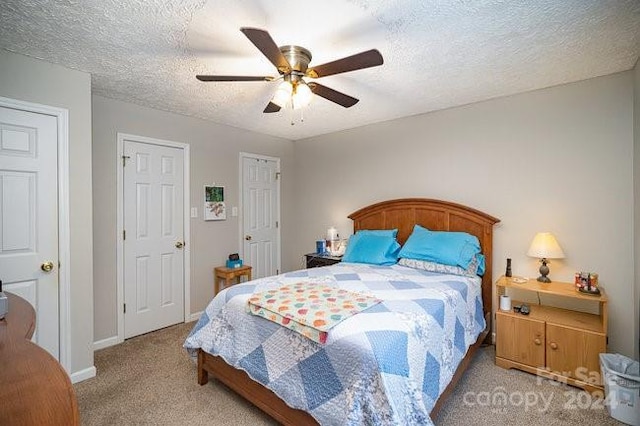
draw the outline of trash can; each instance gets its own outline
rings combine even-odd
[[[629,425],[640,426],[640,363],[620,354],[600,353],[600,358],[601,370],[603,374],[605,389],[605,404],[610,415],[614,418]]]

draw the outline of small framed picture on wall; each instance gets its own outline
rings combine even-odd
[[[224,199],[224,186],[206,185],[204,187],[204,220],[207,221],[226,220],[226,207]]]

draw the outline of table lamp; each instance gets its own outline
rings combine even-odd
[[[327,243],[326,242],[327,250],[329,255],[334,255],[335,252],[337,248],[338,242],[338,233],[336,228],[332,226],[327,229],[326,239]]]
[[[545,283],[550,283],[551,281],[547,276],[549,272],[548,259],[557,259],[565,257],[564,253],[552,233],[545,232],[536,234],[529,248],[527,255],[531,257],[539,258],[542,264],[539,269],[540,275],[537,279],[537,281]]]

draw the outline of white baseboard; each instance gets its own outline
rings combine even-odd
[[[94,351],[106,348],[115,345],[119,343],[118,336],[114,336],[108,338],[97,341],[93,343],[93,347]]]
[[[199,311],[201,312],[192,313],[189,317],[188,322],[196,321],[199,320],[200,316],[202,315],[203,311]]]
[[[93,342],[93,347],[94,351],[95,351],[116,345],[122,342],[118,338],[118,336],[114,336]],[[187,318],[185,322],[197,321],[200,317],[203,311],[193,313]]]
[[[96,376],[96,370],[95,366],[93,366],[79,371],[71,374],[70,377],[72,383],[76,383],[92,378]]]

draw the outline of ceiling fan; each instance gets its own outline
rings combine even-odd
[[[264,81],[282,80],[272,99],[263,111],[265,113],[277,112],[283,107],[290,103],[293,109],[298,109],[308,105],[314,94],[347,108],[356,104],[360,100],[315,82],[307,82],[303,78],[310,78],[315,79],[346,72],[382,65],[383,59],[379,51],[375,49],[366,51],[331,62],[308,68],[312,58],[311,52],[303,47],[293,45],[277,46],[267,31],[255,28],[244,27],[239,30],[254,44],[277,69],[280,76],[239,76],[217,75],[196,75],[197,79],[204,82]]]

